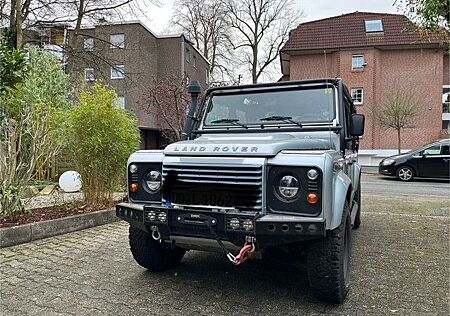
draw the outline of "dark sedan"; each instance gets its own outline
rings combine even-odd
[[[395,176],[402,181],[412,181],[415,177],[438,178],[450,178],[450,163],[450,139],[445,139],[425,146],[419,149],[411,151],[407,153],[389,157],[382,160],[379,165],[379,173],[382,175]]]

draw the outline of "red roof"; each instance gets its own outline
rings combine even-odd
[[[429,43],[438,44],[442,42],[442,36],[434,32],[424,40],[414,24],[404,15],[394,14],[362,12],[354,12],[324,19],[308,22],[301,24],[295,29],[291,31],[290,37],[282,49],[282,51],[310,50],[317,49],[334,49],[338,48],[389,45],[422,44]],[[376,20],[381,18],[383,26],[383,32],[366,33],[365,28],[365,20]]]

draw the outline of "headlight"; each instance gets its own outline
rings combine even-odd
[[[146,175],[145,180],[147,187],[150,191],[154,192],[158,191],[161,187],[162,179],[161,173],[160,172],[156,170],[152,170]]]
[[[381,165],[384,166],[390,165],[396,162],[394,161],[396,160],[389,158],[382,160]]]
[[[293,200],[297,197],[300,190],[300,185],[298,179],[293,176],[289,175],[284,175],[279,181],[279,182],[276,187],[276,190],[279,196],[284,199],[288,201],[292,201]]]

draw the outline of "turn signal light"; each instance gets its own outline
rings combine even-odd
[[[132,185],[131,183],[130,190],[130,191],[134,193],[138,191],[138,184],[133,183]]]
[[[313,205],[317,203],[319,199],[318,195],[315,193],[309,193],[307,197],[307,199],[308,203]]]

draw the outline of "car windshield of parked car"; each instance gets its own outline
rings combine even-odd
[[[226,93],[214,94],[210,99],[208,106],[208,111],[204,120],[204,125],[210,127],[214,126],[227,125],[245,126],[253,124],[262,125],[284,124],[305,123],[317,124],[318,123],[331,123],[335,117],[334,89],[324,87],[299,90],[271,91],[265,91],[254,93]]]

